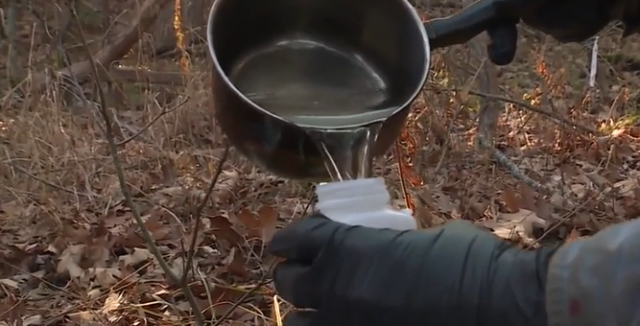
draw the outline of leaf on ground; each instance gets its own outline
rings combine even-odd
[[[167,240],[170,236],[172,231],[170,227],[164,224],[155,217],[152,216],[145,222],[145,226],[152,236],[155,241]]]
[[[96,268],[92,271],[96,274],[94,279],[97,284],[103,289],[109,288],[119,282],[122,277],[121,271],[117,268]]]
[[[103,246],[94,244],[90,245],[81,244],[79,245],[73,245],[68,247],[61,253],[57,267],[57,273],[60,274],[68,273],[71,278],[82,278],[85,274],[86,270],[92,268],[105,268],[108,260],[109,260],[110,252],[109,248]]]
[[[181,257],[176,257],[173,262],[170,263],[170,267],[171,271],[178,279],[182,279],[185,269],[186,261]]]
[[[628,198],[634,198],[636,193],[636,190],[639,188],[637,180],[634,178],[631,178],[617,182],[613,185],[613,189],[617,191],[620,196]]]
[[[415,206],[414,214],[413,214],[415,219],[419,222],[421,228],[428,228],[432,226],[434,226],[434,216],[431,212],[431,209],[421,204],[419,204]]]
[[[585,185],[581,184],[572,184],[570,187],[571,191],[578,199],[582,199],[586,196],[587,192],[587,189]]]
[[[80,259],[79,265],[83,268],[106,267],[106,264],[110,257],[110,250],[111,248],[103,243],[98,242],[90,245],[86,246],[81,256],[81,261]]]
[[[576,228],[572,228],[568,235],[567,235],[565,239],[565,243],[568,244],[580,238],[580,233]]]
[[[518,212],[520,208],[520,201],[512,190],[503,190],[501,193],[501,197],[510,213],[511,212]]]
[[[41,315],[31,315],[33,316],[23,317],[22,318],[22,326],[37,326],[45,324]]]
[[[437,192],[434,192],[432,197],[435,201],[435,204],[437,207],[441,212],[446,212],[448,213],[453,211],[457,206],[457,204],[452,200],[450,196],[447,195],[440,191],[435,191]]]
[[[57,267],[57,273],[60,274],[68,273],[71,279],[78,278],[82,278],[84,275],[84,269],[79,266],[79,262],[81,261],[86,245],[73,245],[66,248],[60,256],[59,261]]]
[[[89,230],[77,227],[69,224],[64,226],[62,232],[62,236],[68,241],[75,243],[85,243],[91,238]]]
[[[8,321],[9,325],[20,325],[22,322],[22,316],[24,316],[26,309],[24,302],[16,299],[13,295],[9,295],[6,299],[0,302],[0,315],[2,319]]]
[[[44,323],[43,319],[41,315],[34,315],[30,316],[23,316],[18,320],[11,322],[4,320],[6,321],[0,321],[0,326],[18,326],[16,325],[25,326],[37,326],[44,325]]]
[[[520,188],[520,196],[522,200],[521,204],[521,208],[527,209],[532,211],[536,211],[539,215],[541,213],[537,211],[536,199],[534,191],[527,185],[522,182],[521,181]]]
[[[122,294],[111,292],[107,298],[106,298],[102,308],[100,310],[101,314],[106,317],[107,320],[112,324],[117,324],[121,320],[123,316],[118,311],[121,307],[124,300]]]
[[[65,316],[72,322],[78,325],[94,325],[100,321],[100,316],[93,311],[78,311],[70,313]]]
[[[12,201],[5,202],[1,204],[0,205],[0,212],[2,212],[5,218],[17,218],[21,216],[25,210],[25,205],[19,201],[18,200],[14,200]]]
[[[213,217],[209,218],[210,223],[209,223],[213,234],[215,235],[217,239],[226,241],[233,245],[238,245],[243,243],[243,238],[241,234],[233,227],[233,225],[227,216],[223,215],[218,215]]]
[[[244,257],[243,253],[235,248],[232,248],[229,253],[222,262],[222,267],[216,269],[216,275],[221,275],[226,273],[237,276],[242,277],[246,277],[251,276],[245,265],[246,263],[246,257]]]
[[[245,229],[249,238],[257,238],[262,239],[265,243],[271,240],[276,231],[279,214],[276,210],[269,206],[264,205],[255,213],[254,213],[247,209],[242,210],[237,216],[238,220],[241,222]]]
[[[186,244],[190,246],[192,243],[194,239],[194,235],[196,236],[195,240],[194,247],[196,250],[201,247],[203,243],[205,240],[205,236],[204,232],[190,232],[185,236],[183,236],[179,239],[181,243],[182,243]],[[206,224],[209,220],[207,219],[201,218],[201,225]],[[194,223],[195,225],[195,220]]]
[[[546,221],[538,217],[534,212],[525,209],[521,209],[515,213],[499,213],[494,220],[486,220],[480,223],[485,227],[490,228],[495,235],[501,238],[513,241],[517,241],[522,240],[526,243],[533,243],[535,240],[533,233],[534,228],[544,228],[546,225]]]
[[[155,258],[153,255],[148,249],[144,248],[133,248],[132,254],[123,255],[119,257],[119,261],[126,266],[134,266],[146,261],[149,261]]]

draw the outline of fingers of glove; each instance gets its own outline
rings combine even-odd
[[[321,300],[319,290],[318,281],[310,279],[310,266],[303,265],[296,263],[285,261],[277,265],[274,270],[273,276],[275,288],[278,295],[298,308],[317,308]]]
[[[486,30],[491,40],[487,47],[488,54],[490,61],[499,66],[510,64],[513,60],[515,56],[517,47],[518,35],[517,28],[515,24],[511,25],[503,25]]]
[[[276,233],[270,242],[267,248],[268,252],[276,256],[302,262],[311,263],[324,246],[330,241],[334,233],[343,225],[339,223],[332,221],[323,216],[318,214],[303,219],[292,223],[282,230]]]
[[[315,312],[309,311],[291,311],[284,317],[283,326],[313,326]]]

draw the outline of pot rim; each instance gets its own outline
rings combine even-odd
[[[215,68],[224,82],[228,86],[240,97],[242,101],[261,112],[284,123],[296,125],[296,126],[309,129],[350,129],[364,126],[384,121],[409,107],[423,89],[428,77],[430,65],[430,45],[428,36],[422,20],[413,6],[406,0],[400,0],[408,12],[409,10],[409,15],[418,28],[423,42],[426,60],[425,67],[417,87],[409,98],[400,105],[387,109],[378,111],[377,114],[365,113],[352,115],[349,117],[354,117],[364,115],[370,115],[371,119],[364,122],[354,123],[341,125],[332,123],[331,126],[312,125],[308,125],[300,121],[296,122],[286,119],[263,108],[252,101],[236,87],[229,77],[223,70],[219,62],[214,49],[214,41],[212,33],[213,23],[213,19],[221,3],[226,0],[216,0],[211,7],[207,23],[207,46]],[[326,119],[332,120],[330,117]]]

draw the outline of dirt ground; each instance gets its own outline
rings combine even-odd
[[[209,58],[192,56],[185,86],[148,85],[144,83],[117,82],[107,94],[120,169],[116,168],[99,110],[88,109],[101,103],[63,102],[64,95],[53,86],[44,92],[18,96],[4,86],[0,118],[0,318],[5,325],[75,325],[186,325],[193,322],[192,311],[180,283],[168,276],[145,241],[143,232],[134,219],[137,213],[167,266],[179,280],[184,273],[190,244],[195,243],[193,275],[187,284],[205,318],[215,325],[274,325],[288,307],[276,298],[268,283],[269,271],[275,260],[263,253],[264,245],[276,230],[307,211],[314,190],[311,184],[282,179],[256,167],[232,149],[210,196],[206,194],[225,153],[225,142],[213,119],[208,82]],[[400,159],[394,150],[376,162],[376,173],[385,177],[397,207],[414,206],[415,215],[424,227],[435,227],[453,219],[466,219],[522,246],[556,245],[591,235],[611,224],[633,219],[640,213],[638,179],[640,56],[638,36],[620,41],[620,32],[613,27],[600,35],[598,47],[596,87],[589,88],[590,46],[575,44],[563,45],[523,27],[516,61],[510,66],[498,68],[499,93],[481,92],[475,77],[483,62],[464,45],[433,52],[430,80],[416,101],[400,145]],[[473,146],[482,99],[503,109],[495,134],[493,151]],[[534,189],[507,168],[494,153],[503,153],[521,172],[545,188]],[[159,70],[179,69],[171,60],[143,63]],[[135,209],[128,204],[117,175],[122,170]],[[450,10],[425,12],[433,17]],[[88,89],[87,96],[93,100],[96,90]],[[200,229],[194,240],[193,231],[198,224]]]

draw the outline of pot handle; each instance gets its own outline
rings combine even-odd
[[[519,21],[517,11],[513,6],[522,3],[521,1],[489,0],[479,0],[455,14],[447,17],[430,20],[424,23],[429,39],[431,50],[465,43],[474,37],[490,28],[505,22],[515,24]]]

